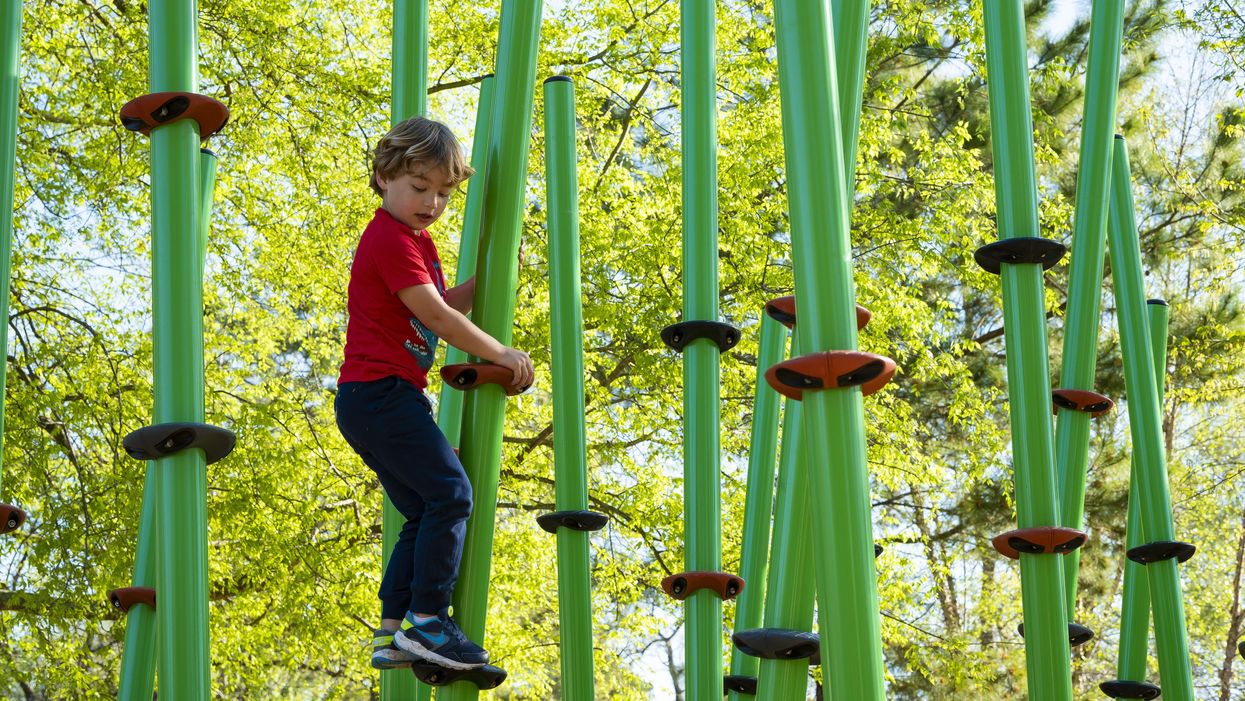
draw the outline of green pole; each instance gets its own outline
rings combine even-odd
[[[1118,668],[1119,680],[1143,682],[1147,675],[1147,660],[1150,614],[1149,588],[1144,566],[1125,558]],[[1151,299],[1147,304],[1148,318],[1148,331],[1160,404],[1164,394],[1168,324],[1168,308],[1165,302]],[[1146,543],[1141,517],[1141,506],[1139,500],[1138,469],[1135,457],[1131,462],[1126,545],[1130,549]]]
[[[1012,443],[1019,528],[1057,525],[1059,518],[1052,444],[1051,399],[1043,290],[1043,269],[1039,263],[1001,265],[1008,389],[1012,426]],[[987,64],[999,238],[1036,237],[1039,233],[1027,67],[1024,13],[1021,0],[989,0],[984,3]],[[1020,554],[1029,698],[1049,700],[1072,699],[1068,629],[1062,594],[1060,564],[1057,556]]]
[[[840,107],[841,111],[840,121],[845,169],[845,181],[850,203],[854,192],[854,181],[866,61],[870,4],[867,0],[832,0],[831,7],[835,45],[837,50],[836,65]]]
[[[588,505],[584,424],[583,335],[578,218],[577,173],[574,86],[568,77],[555,76],[544,82],[551,315],[551,346],[553,369],[554,450],[556,481],[557,510],[586,510]],[[562,696],[568,699],[594,699],[591,591],[588,532],[559,528],[557,532]]]
[[[118,701],[149,701],[152,697],[155,678],[157,612],[146,605],[138,604],[131,608],[126,617],[126,634],[122,660]],[[155,554],[158,548],[155,522],[157,510],[156,497],[160,492],[159,480],[160,474],[153,462],[147,461],[143,497],[132,582],[135,587],[157,587]],[[209,233],[218,160],[214,153],[202,148],[199,169],[199,210],[198,243],[200,275],[203,269]]]
[[[717,217],[717,117],[715,67],[715,3],[711,0],[684,0],[681,5],[681,30],[683,265],[684,282],[683,321],[718,320]],[[719,366],[721,352],[709,338],[691,342],[683,351],[685,571],[719,571],[721,567],[721,546]],[[685,670],[688,701],[720,700],[722,693],[722,601],[716,593],[703,588],[685,599]]]
[[[841,129],[824,129],[824,123],[840,124],[834,45],[828,4],[795,0],[775,0],[775,22],[791,218],[796,296],[801,311],[796,330],[799,346],[808,351],[855,350],[857,343],[848,220],[849,216]],[[812,475],[815,555],[822,659],[830,698],[868,701],[884,698],[883,661],[872,545],[873,541],[861,392],[854,387],[805,393],[803,403],[808,464]]]
[[[497,59],[494,124],[487,155],[484,219],[472,317],[481,329],[505,345],[511,344],[517,282],[517,257],[524,210],[536,64],[542,5],[541,0],[507,0],[502,6]],[[474,507],[467,526],[465,549],[454,598],[455,617],[466,636],[483,645],[485,633],[492,545],[500,468],[505,399],[503,388],[489,384],[469,393],[465,403],[461,447],[462,459],[474,489]],[[438,695],[439,701],[462,701],[478,699],[478,688],[462,681],[444,688]]]
[[[410,117],[426,113],[427,77],[428,15],[427,0],[394,0],[391,45],[391,127]],[[431,696],[431,689],[419,683],[407,669],[381,670],[380,677],[381,701],[427,701]],[[383,501],[382,574],[386,566],[405,521],[386,495]]]
[[[6,2],[0,10],[0,28],[4,38],[0,45],[0,203],[0,272],[0,316],[7,324],[9,309],[10,272],[16,157],[16,137],[18,117],[18,87],[20,62],[22,1]],[[7,355],[7,333],[0,333],[0,447],[3,443],[5,381],[7,363],[3,362]],[[0,451],[0,495],[3,495],[3,472],[2,451]],[[7,531],[7,523],[0,520],[0,534]],[[6,505],[0,503],[0,508],[7,512]]]
[[[1122,138],[1116,138],[1113,164],[1109,240],[1127,397],[1143,529],[1147,542],[1175,541],[1158,395],[1158,391],[1144,308],[1145,299],[1126,144]],[[1174,558],[1146,564],[1153,616],[1163,697],[1169,701],[1190,701],[1194,699],[1178,564]]]
[[[773,502],[780,395],[768,385],[764,376],[767,369],[782,360],[788,334],[784,326],[766,314],[762,314],[753,415],[741,552],[741,576],[748,584],[737,598],[734,631],[760,628],[767,586],[759,586],[766,581],[771,518],[773,518]],[[733,648],[731,655],[730,674],[740,676],[758,676],[758,660]],[[742,697],[738,692],[731,692],[731,701],[741,701]]]
[[[125,616],[126,630],[121,667],[118,701],[152,701],[154,688],[157,658],[156,645],[157,612],[143,603],[132,607]],[[156,495],[161,491],[158,483],[160,472],[150,460],[147,465],[132,581],[135,587],[156,587],[156,568],[155,553],[157,549],[156,510]]]
[[[1099,327],[1111,163],[1111,142],[1114,128],[1123,20],[1124,0],[1097,0],[1093,3],[1084,107],[1084,123],[1081,141],[1073,241],[1075,252],[1070,262],[1069,287],[1061,377],[1062,388],[1093,391]],[[1055,450],[1060,490],[1061,525],[1077,529],[1083,526],[1085,485],[1091,416],[1086,412],[1061,409],[1056,419]],[[1074,618],[1080,552],[1078,548],[1063,559],[1065,605],[1070,621]]]
[[[202,274],[199,240],[198,183],[199,141],[198,124],[192,120],[183,120],[153,129],[150,135],[152,160],[153,355],[154,402],[153,423],[204,421],[203,373]],[[207,587],[206,465],[202,449],[186,450],[155,461],[160,490],[156,497],[158,539],[157,572],[157,634],[161,691],[171,699],[208,699],[210,695],[210,664]],[[194,0],[153,0],[149,6],[150,58],[150,85],[152,92],[173,91],[193,92],[197,86],[195,8]]]
[[[813,585],[814,575],[811,560],[814,553],[809,527],[810,507],[810,478],[801,402],[786,400],[784,413],[782,451],[778,482],[771,550],[772,564],[766,581],[764,627],[798,631],[812,631],[815,593]],[[801,701],[806,697],[808,677],[808,659],[782,660],[759,660],[757,701]],[[800,355],[793,342],[792,357]]]
[[[483,78],[478,105],[472,149],[472,165],[476,172],[468,182],[455,282],[459,285],[475,274],[481,224],[481,211],[487,176],[485,170],[487,161],[486,157],[493,119],[493,75]],[[460,440],[463,407],[465,398],[464,393],[443,385],[438,404],[438,424],[452,446],[459,446]],[[468,354],[447,344],[444,365],[468,363]]]

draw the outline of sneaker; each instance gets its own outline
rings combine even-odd
[[[398,648],[394,643],[394,631],[379,628],[374,630],[374,636],[372,640],[373,650],[371,657],[371,667],[383,670],[389,669],[406,668],[418,658],[413,655]]]
[[[416,623],[412,614],[408,612],[399,631],[394,634],[394,644],[401,650],[418,658],[447,668],[463,670],[476,669],[488,663],[489,657],[485,650],[469,640],[449,616],[433,618]]]

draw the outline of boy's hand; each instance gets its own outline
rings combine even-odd
[[[505,367],[511,371],[514,379],[512,386],[517,389],[529,387],[534,381],[534,369],[529,355],[525,352],[512,348],[506,347],[501,355],[494,362],[498,365]]]

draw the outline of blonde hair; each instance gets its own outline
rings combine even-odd
[[[412,171],[421,163],[429,168],[443,167],[451,183],[456,186],[475,173],[463,156],[461,145],[447,126],[440,122],[423,117],[417,116],[400,122],[381,138],[373,153],[373,166],[369,184],[375,194],[384,195],[377,180],[378,176],[390,180]]]

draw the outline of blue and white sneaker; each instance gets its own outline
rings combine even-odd
[[[383,670],[390,669],[406,668],[419,658],[396,647],[394,643],[394,631],[379,628],[374,630],[374,635],[372,641],[373,649],[371,657],[371,667]]]
[[[488,653],[466,637],[451,618],[443,616],[416,622],[412,614],[408,612],[399,631],[394,634],[394,643],[398,649],[425,661],[451,669],[466,670],[482,667],[489,662]]]

